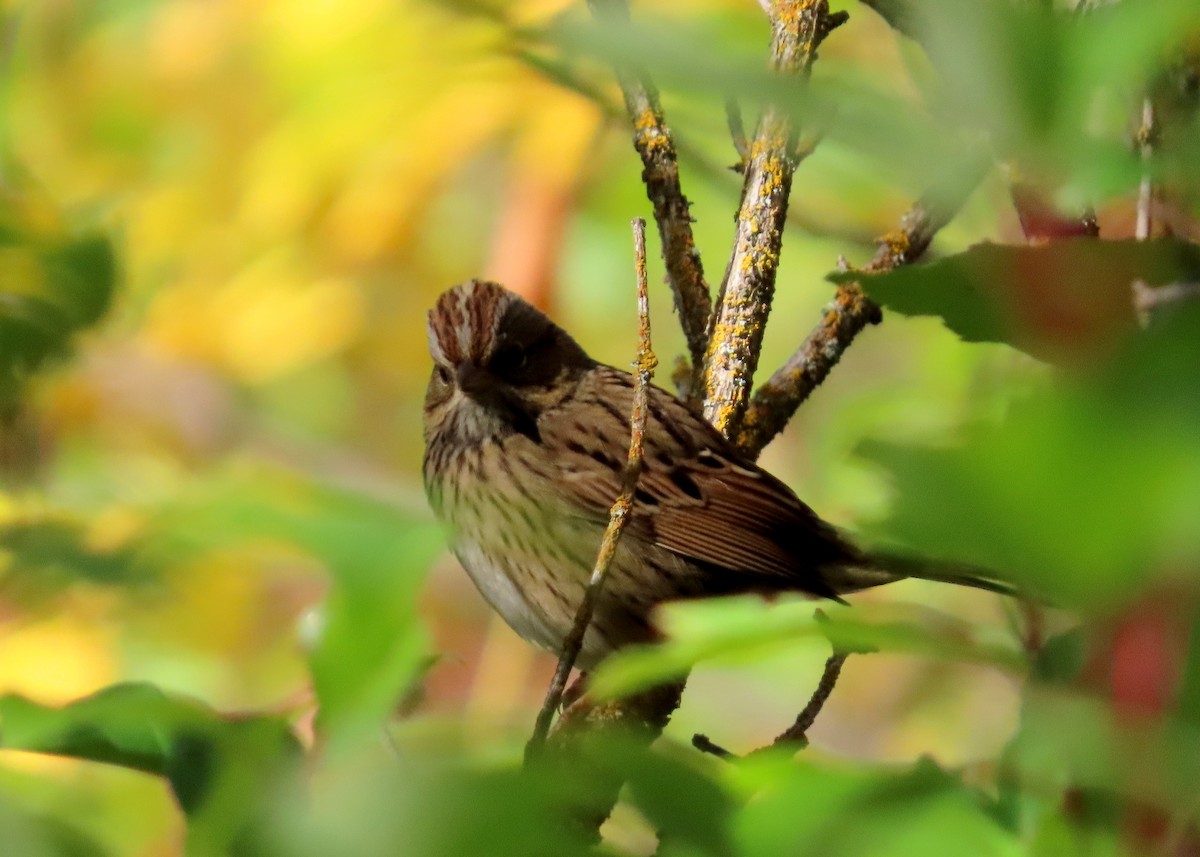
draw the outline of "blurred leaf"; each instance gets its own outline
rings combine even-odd
[[[659,835],[662,846],[659,851],[663,856],[682,853],[679,846],[686,846],[701,854],[725,857],[734,853],[730,830],[735,806],[729,794],[716,782],[696,767],[696,754],[687,748],[688,757],[675,758],[662,752],[625,754],[626,765],[621,769],[626,773],[631,802],[645,815]]]
[[[96,548],[88,543],[88,534],[80,524],[66,520],[45,519],[32,521],[18,520],[0,525],[0,555],[7,557],[4,572],[0,579],[0,592],[13,603],[28,607],[55,595],[74,582],[80,581],[108,585],[127,585],[146,580],[146,567],[138,561],[136,547],[124,546],[109,550]]]
[[[827,607],[818,621],[811,601],[784,601],[773,605],[752,597],[670,603],[659,610],[658,626],[666,633],[667,641],[659,645],[625,648],[604,661],[590,680],[589,691],[600,699],[624,696],[683,675],[698,662],[716,660],[725,663],[752,660],[804,638],[826,639],[843,651],[879,650],[912,653],[923,656],[986,663],[1010,670],[1022,670],[1025,658],[1011,645],[978,639],[974,630],[959,620],[925,611],[926,624],[891,616],[895,611],[887,605],[864,604],[849,608]]]
[[[521,770],[514,766],[484,765],[440,748],[430,752],[427,732],[418,739],[416,749],[402,746],[396,755],[383,755],[377,746],[363,751],[364,755],[326,755],[315,775],[312,795],[296,795],[276,812],[270,834],[265,840],[269,853],[301,857],[335,854],[345,857],[374,857],[391,854],[418,857],[485,855],[492,857],[567,857],[593,854],[593,833],[578,821],[586,816],[596,785],[581,777],[543,769]]]
[[[0,241],[0,405],[15,396],[23,379],[50,360],[66,353],[72,336],[96,322],[109,307],[116,284],[116,266],[112,245],[106,237],[89,233],[76,238],[38,238],[8,231]]]
[[[1173,238],[1141,242],[1079,238],[1035,246],[979,244],[964,252],[929,264],[900,267],[885,273],[837,272],[827,278],[838,283],[858,281],[872,298],[889,309],[908,315],[940,316],[947,327],[968,342],[1006,342],[1044,359],[1058,359],[1107,349],[1137,325],[1130,284],[1139,279],[1151,286],[1200,280],[1200,247]]]
[[[275,800],[282,783],[297,772],[302,750],[283,720],[265,716],[225,718],[194,700],[170,696],[147,684],[118,684],[61,708],[44,706],[17,695],[0,696],[0,746],[118,765],[165,777],[189,821],[189,854],[225,854],[234,844],[250,842],[254,828],[262,824],[266,802]]]
[[[1028,590],[1062,604],[1095,608],[1121,601],[1162,574],[1193,574],[1200,565],[1200,535],[1190,511],[1200,507],[1200,390],[1192,378],[1200,342],[1200,309],[1184,306],[1147,332],[1133,337],[1093,376],[1058,383],[1013,406],[1003,422],[970,428],[961,445],[951,448],[925,448],[867,443],[861,452],[891,472],[898,500],[881,530],[887,537],[925,555],[968,562],[1000,571]]]
[[[333,744],[375,735],[427,664],[428,644],[417,619],[416,597],[432,560],[444,543],[433,521],[417,521],[389,504],[278,472],[236,474],[214,482],[169,512],[163,526],[194,549],[254,538],[276,540],[309,553],[328,568],[332,586],[324,606],[309,659],[319,706],[319,726]]]
[[[4,843],[5,853],[18,854],[22,857],[104,857],[108,852],[99,844],[63,820],[58,818],[19,812],[6,802],[0,802],[0,842]]]
[[[928,0],[917,5],[916,36],[926,50],[937,73],[926,82],[925,95],[942,125],[987,132],[1002,156],[1037,176],[1073,174],[1081,178],[1093,171],[1103,136],[1128,136],[1126,107],[1131,89],[1136,91],[1151,79],[1198,24],[1193,0],[1162,0],[1151,5],[1097,4],[1083,14],[1052,3],[1015,3],[1004,0],[977,0],[968,4],[955,0]],[[1125,158],[1123,183],[1128,187],[1136,181],[1133,158]],[[1119,105],[1106,113],[1100,108],[1109,101]]]
[[[1124,853],[1117,840],[1116,832],[1110,828],[1106,830],[1093,825],[1085,827],[1069,819],[1063,809],[1044,813],[1037,825],[1029,849],[1030,857],[1095,857],[1099,855],[1119,855]]]
[[[1106,701],[1050,686],[1034,686],[1023,704],[1020,729],[1005,752],[1002,763],[1008,775],[1018,781],[1028,797],[1038,797],[1057,805],[1066,789],[1086,790],[1108,799],[1110,811],[1119,813],[1121,796],[1169,812],[1193,813],[1194,807],[1192,783],[1200,757],[1200,729],[1179,719],[1134,719],[1113,711]],[[1117,821],[1111,814],[1107,821]]]
[[[1076,629],[1050,637],[1038,651],[1033,672],[1035,678],[1046,683],[1067,683],[1075,679],[1083,667],[1086,654],[1083,635]]]
[[[981,855],[1014,855],[1022,853],[1018,841],[994,821],[989,800],[965,787],[958,778],[925,760],[903,774],[818,766],[801,761],[788,769],[780,769],[770,786],[745,807],[735,827],[740,853],[750,857],[785,854],[838,857],[883,854],[893,857],[964,854]]]
[[[1185,658],[1185,671],[1179,689],[1178,710],[1180,719],[1200,729],[1200,623],[1194,616],[1191,626]]]

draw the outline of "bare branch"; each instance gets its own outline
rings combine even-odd
[[[1148,286],[1142,281],[1136,281],[1135,286],[1141,285],[1141,289],[1135,288],[1135,308],[1141,317],[1148,318],[1151,313],[1161,307],[1182,302],[1200,299],[1200,283],[1174,283],[1152,288]]]
[[[658,228],[667,275],[693,364],[698,366],[704,357],[711,303],[709,287],[705,280],[700,256],[694,241],[689,203],[681,189],[677,153],[670,131],[666,124],[657,91],[646,75],[630,69],[617,68],[616,73],[634,130],[633,142],[644,166],[642,177]],[[628,10],[624,0],[587,0],[597,19],[613,22],[628,22]]]
[[[556,671],[537,719],[534,732],[526,749],[526,760],[533,758],[543,747],[555,712],[559,707],[568,678],[580,651],[608,570],[629,517],[633,499],[643,467],[643,441],[648,412],[649,387],[657,362],[651,346],[651,338],[646,267],[645,220],[636,217],[632,224],[634,233],[639,321],[639,339],[631,420],[631,433],[627,462],[622,474],[620,494],[611,508],[609,523],[602,540],[596,562],[572,627],[565,640]]]
[[[838,363],[847,347],[863,329],[880,321],[882,313],[855,282],[838,286],[833,300],[826,308],[822,319],[797,350],[755,393],[738,436],[738,445],[747,454],[756,455],[788,422],[800,406]],[[924,195],[902,216],[899,228],[880,238],[875,255],[864,269],[868,272],[886,271],[918,260],[927,250],[937,232],[953,218],[987,172],[988,162],[982,158],[968,160],[946,185]]]
[[[791,726],[777,737],[771,746],[776,747],[791,744],[807,745],[807,732],[812,727],[832,692],[840,675],[842,668],[849,654],[836,652],[827,659],[819,684],[808,703]]]
[[[738,758],[733,753],[721,746],[716,744],[704,734],[697,733],[693,735],[692,742],[693,747],[700,751],[723,759],[730,760]]]
[[[732,255],[710,325],[701,383],[693,385],[694,392],[702,394],[702,411],[707,420],[728,437],[735,435],[749,400],[750,387],[758,360],[764,328],[772,302],[793,174],[796,165],[795,134],[786,112],[769,105],[762,114],[750,150]],[[779,0],[773,5],[771,63],[774,70],[807,79],[818,48],[827,35],[847,19],[846,13],[830,13],[826,0]]]
[[[812,727],[835,687],[843,666],[850,653],[835,651],[826,661],[821,678],[811,697],[792,725],[782,733],[770,744],[753,752],[751,756],[769,749],[788,745],[807,746],[807,732]],[[744,757],[739,757],[702,734],[694,734],[692,741],[693,746],[700,751],[731,761],[739,760]]]
[[[1140,123],[1136,137],[1139,153],[1145,169],[1139,187],[1135,231],[1135,238],[1140,241],[1147,240],[1151,235],[1153,226],[1152,211],[1154,192],[1153,183],[1148,166],[1157,142],[1158,128],[1153,102],[1147,97],[1143,102]]]
[[[1135,237],[1137,241],[1145,241],[1151,236],[1153,229],[1153,210],[1154,187],[1149,166],[1157,142],[1158,128],[1154,104],[1147,96],[1143,101],[1139,126],[1135,136],[1135,141],[1143,166],[1143,174],[1140,181],[1136,212]],[[1144,327],[1149,324],[1151,312],[1162,300],[1163,295],[1156,295],[1145,281],[1138,279],[1131,284],[1135,309],[1140,324]]]

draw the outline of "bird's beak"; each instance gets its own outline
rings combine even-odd
[[[457,366],[456,373],[456,380],[458,388],[465,394],[476,397],[481,393],[494,389],[497,382],[488,372],[471,361],[464,361]]]
[[[479,405],[503,414],[514,430],[538,443],[542,442],[537,425],[537,412],[531,410],[511,386],[483,368],[470,361],[465,361],[456,368],[456,383],[461,393]]]

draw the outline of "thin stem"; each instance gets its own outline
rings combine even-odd
[[[1151,236],[1153,229],[1153,206],[1154,188],[1149,165],[1154,152],[1157,135],[1157,122],[1153,102],[1147,96],[1143,101],[1140,122],[1135,140],[1143,167],[1143,174],[1140,182],[1136,209],[1135,238],[1139,241],[1145,241]],[[1140,324],[1144,327],[1149,324],[1152,310],[1162,296],[1156,294],[1144,280],[1133,280],[1131,285],[1135,310]]]
[[[693,747],[701,752],[716,756],[723,759],[730,760],[737,757],[728,750],[721,746],[716,744],[704,734],[697,733],[693,735],[692,742]]]
[[[777,737],[771,746],[776,747],[788,744],[807,744],[807,733],[814,723],[828,700],[840,675],[843,666],[849,654],[836,652],[826,660],[821,680],[809,701],[791,726]]]
[[[1149,162],[1152,158],[1157,135],[1157,124],[1154,106],[1149,97],[1143,101],[1140,125],[1137,134],[1137,142],[1144,170],[1139,189],[1135,229],[1135,238],[1140,241],[1147,240],[1151,235],[1153,226],[1152,213],[1154,190],[1152,178],[1149,169]]]
[[[798,745],[802,747],[807,745],[807,732],[812,727],[832,693],[849,653],[834,652],[826,661],[820,681],[809,700],[792,725],[782,733],[769,745],[754,751],[751,755],[773,748],[788,745]],[[729,761],[736,761],[742,758],[714,742],[705,735],[697,733],[693,735],[692,744],[696,749]]]
[[[643,467],[643,441],[648,412],[649,387],[657,362],[651,344],[646,265],[645,222],[641,217],[632,221],[634,238],[639,321],[639,339],[631,420],[631,431],[627,462],[622,474],[622,489],[611,508],[609,520],[590,579],[570,630],[564,641],[557,668],[538,716],[533,734],[526,748],[526,760],[534,758],[544,746],[554,714],[558,710],[569,675],[582,648],[585,634],[590,624],[596,603],[631,511],[633,499]]]

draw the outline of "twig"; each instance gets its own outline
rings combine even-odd
[[[1145,241],[1151,236],[1153,224],[1152,215],[1154,188],[1149,166],[1157,140],[1158,128],[1153,102],[1147,97],[1142,104],[1141,121],[1137,132],[1136,139],[1144,169],[1139,188],[1135,229],[1135,238],[1140,241]]]
[[[708,323],[711,312],[711,296],[693,234],[689,202],[682,193],[676,149],[669,129],[666,124],[657,91],[644,73],[618,67],[616,71],[628,114],[634,127],[633,142],[644,166],[642,177],[660,235],[664,263],[693,365],[699,365],[704,357]],[[624,0],[587,0],[597,20],[620,23],[628,21],[628,10]]]
[[[826,308],[822,319],[797,350],[755,393],[738,436],[738,445],[746,454],[755,455],[786,425],[797,409],[824,380],[857,335],[868,326],[880,322],[881,312],[856,282],[838,286],[833,300]],[[863,270],[867,272],[882,272],[916,261],[925,253],[937,232],[953,218],[987,172],[988,162],[981,158],[969,160],[946,185],[923,195],[901,218],[899,228],[880,238],[875,255]]]
[[[657,360],[652,350],[647,285],[645,235],[645,220],[636,217],[632,222],[634,236],[639,320],[639,339],[631,420],[631,431],[627,462],[622,474],[621,491],[610,510],[610,517],[589,582],[571,628],[564,641],[557,668],[536,722],[534,732],[526,748],[526,760],[531,759],[542,749],[554,715],[561,701],[567,680],[578,656],[609,567],[615,554],[623,529],[630,516],[634,494],[641,474],[644,433],[647,419],[649,388]]]
[[[807,746],[807,732],[812,727],[832,693],[840,676],[842,668],[850,653],[835,651],[826,661],[821,678],[809,701],[791,726],[783,732],[770,744],[752,752],[751,756],[769,749],[789,745]],[[705,735],[697,733],[693,735],[692,744],[698,750],[729,760],[737,760],[741,758],[712,741]]]
[[[727,436],[735,436],[749,400],[750,387],[757,364],[766,321],[772,302],[793,174],[798,161],[794,144],[795,132],[785,111],[768,105],[759,120],[746,169],[733,252],[709,326],[709,339],[699,382],[693,385],[694,393],[702,395],[702,410],[706,419]],[[827,0],[777,0],[772,9],[771,65],[774,70],[807,79],[819,47],[828,34],[847,19],[846,12],[830,13]]]
[[[840,675],[843,666],[849,655],[845,653],[835,653],[827,659],[820,682],[805,707],[800,713],[793,724],[776,738],[770,745],[755,751],[751,755],[767,749],[788,745],[807,746],[807,733],[814,723],[828,700]],[[741,758],[714,742],[705,735],[696,732],[692,739],[692,744],[696,749],[729,761],[734,761]]]
[[[1150,237],[1153,229],[1153,206],[1154,188],[1149,166],[1157,139],[1158,130],[1154,105],[1150,98],[1143,99],[1140,123],[1135,138],[1143,168],[1143,173],[1139,186],[1136,214],[1135,237],[1137,241],[1145,241]],[[1138,279],[1131,284],[1135,309],[1140,324],[1144,327],[1149,323],[1151,312],[1160,299],[1144,280]]]
[[[693,735],[692,742],[693,747],[702,752],[710,754],[726,760],[737,758],[728,750],[714,743],[705,735],[697,733]]]
[[[1140,290],[1135,288],[1135,308],[1141,316],[1146,318],[1159,307],[1184,301],[1200,299],[1200,283],[1174,283],[1152,288],[1147,286],[1144,281],[1138,280],[1135,285],[1140,285],[1144,288]]]
[[[807,732],[812,727],[832,692],[840,675],[843,666],[849,654],[835,651],[827,660],[819,683],[808,703],[791,726],[777,737],[771,746],[776,747],[788,744],[807,745]]]

